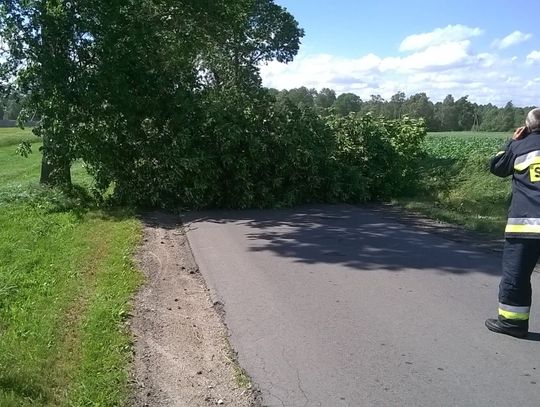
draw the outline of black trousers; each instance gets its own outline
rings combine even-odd
[[[503,255],[503,275],[499,287],[499,303],[511,306],[526,307],[531,305],[532,297],[531,276],[536,264],[540,257],[540,239],[532,238],[507,238],[505,241]]]

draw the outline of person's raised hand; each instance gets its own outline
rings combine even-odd
[[[516,129],[512,137],[513,140],[520,140],[527,136],[528,134],[528,130],[526,126],[523,126]]]

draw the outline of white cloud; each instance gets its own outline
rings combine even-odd
[[[424,91],[433,101],[441,101],[449,92],[457,98],[468,94],[471,101],[479,103],[492,103],[502,106],[510,99],[517,105],[537,105],[540,92],[540,82],[535,79],[538,75],[532,63],[540,61],[540,50],[531,52],[527,57],[528,63],[524,63],[523,57],[503,57],[496,53],[477,50],[471,40],[462,38],[465,34],[470,35],[477,33],[476,29],[461,30],[461,40],[451,41],[447,39],[443,42],[433,39],[426,47],[427,41],[415,43],[415,52],[382,57],[372,53],[354,58],[339,57],[328,54],[307,54],[303,52],[289,65],[272,62],[260,68],[264,85],[280,89],[288,89],[302,86],[319,89],[326,87],[334,89],[337,93],[354,92],[366,101],[372,94],[379,94],[387,100],[398,91],[402,91],[409,95]]]
[[[527,62],[531,63],[540,62],[540,50],[535,50],[533,51],[527,55],[526,60],[527,58]]]
[[[532,34],[528,33],[524,33],[520,31],[515,31],[501,39],[497,39],[491,44],[496,48],[502,50],[526,41],[532,37]]]
[[[429,47],[421,51],[402,58],[387,58],[381,61],[381,71],[391,70],[404,71],[402,72],[441,69],[447,69],[465,64],[469,58],[468,51],[470,41],[461,41],[459,42],[450,42]]]
[[[261,67],[261,74],[264,79],[267,86],[273,86],[279,88],[292,88],[300,86],[314,87],[318,88],[321,87],[330,86],[337,90],[342,87],[352,83],[359,84],[363,84],[367,87],[374,79],[373,75],[377,72],[382,59],[372,53],[358,58],[341,58],[326,54],[318,54],[316,55],[300,55],[290,64],[283,64],[273,61],[268,64]]]
[[[449,25],[444,28],[437,28],[431,32],[411,35],[405,38],[400,45],[399,50],[402,51],[416,51],[451,42],[458,42],[472,38],[483,34],[483,30],[479,28],[473,28],[458,24],[456,25]]]
[[[473,57],[468,54],[469,41],[450,43],[430,47],[420,52],[403,57],[393,57],[381,58],[373,54],[351,59],[335,57],[327,54],[309,55],[301,55],[288,65],[282,64],[275,61],[261,67],[261,73],[267,85],[282,88],[297,87],[300,82],[303,86],[320,87],[328,86],[337,89],[354,83],[356,87],[366,88],[368,84],[378,80],[383,74],[394,75],[427,71],[442,71],[468,65],[476,61]]]
[[[497,55],[488,53],[479,53],[476,57],[478,64],[482,67],[486,68],[490,68],[494,66],[498,61],[499,63]]]

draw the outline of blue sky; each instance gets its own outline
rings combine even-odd
[[[277,4],[286,7],[296,18],[305,32],[300,51],[294,62],[287,65],[273,62],[261,69],[264,85],[281,89],[303,86],[318,88],[331,87],[339,93],[352,92],[367,100],[371,94],[379,94],[386,98],[400,90],[409,95],[423,91],[434,101],[442,100],[449,92],[456,98],[467,95],[474,102],[502,105],[511,100],[517,105],[540,105],[540,19],[538,11],[539,3],[534,0],[448,1],[413,1],[276,0]]]

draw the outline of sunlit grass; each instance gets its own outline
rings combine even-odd
[[[26,129],[22,130],[18,128],[0,128],[0,147],[15,145],[15,146],[22,141],[29,141],[32,143],[39,142],[42,140],[32,134],[31,129]]]
[[[132,255],[141,235],[141,224],[128,209],[105,212],[96,208],[83,186],[70,191],[42,188],[38,185],[40,163],[39,140],[33,145],[33,153],[26,159],[15,154],[16,145],[29,134],[24,130],[0,129],[0,178],[0,406],[116,406],[125,404],[128,396],[128,364],[130,359],[131,339],[123,322],[129,310],[129,300],[141,280],[141,274],[132,266]],[[79,163],[73,170],[73,179],[77,184],[87,185],[92,181]]]

